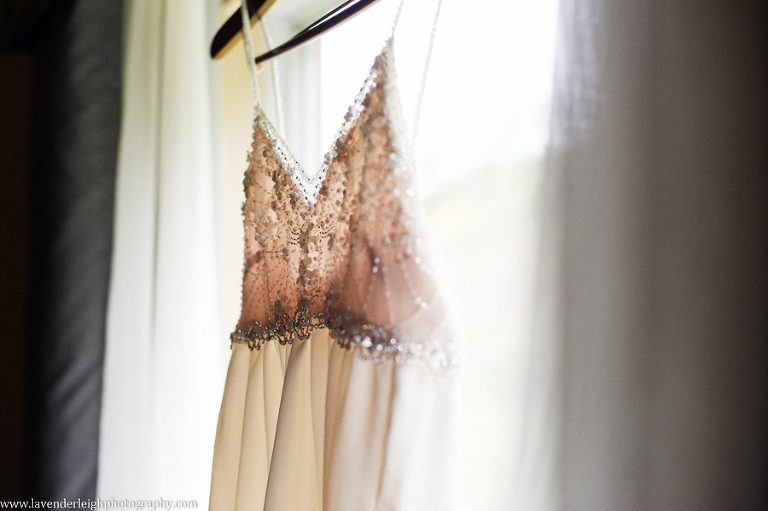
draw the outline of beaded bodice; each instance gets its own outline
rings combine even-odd
[[[308,175],[262,110],[257,105],[253,141],[244,183],[245,259],[241,318],[231,340],[257,350],[266,342],[290,343],[308,338],[314,329],[325,328],[338,344],[378,363],[390,358],[400,361],[418,361],[440,371],[458,364],[455,329],[431,253],[425,215],[414,188],[411,162],[402,132],[400,105],[395,80],[391,38],[375,61],[317,175]]]

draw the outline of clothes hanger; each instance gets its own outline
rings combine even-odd
[[[238,42],[237,35],[241,33],[242,29],[242,18],[238,9],[219,29],[213,38],[210,49],[210,55],[212,59],[216,59],[222,56],[233,46]],[[248,11],[251,15],[251,20],[256,16],[259,20],[275,2],[277,0],[247,0]]]
[[[380,0],[347,0],[327,13],[294,36],[286,42],[255,58],[255,64],[261,63],[298,47],[312,40],[358,14]],[[236,41],[235,37],[243,30],[242,18],[239,12],[235,12],[225,23],[215,35],[211,45],[211,57],[215,59],[222,55],[226,49],[233,45]],[[248,0],[248,10],[251,14],[251,18],[255,17],[260,18],[272,5],[277,0]]]

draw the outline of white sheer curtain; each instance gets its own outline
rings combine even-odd
[[[766,325],[766,193],[768,94],[765,3],[756,1],[664,1],[562,0],[560,8],[560,32],[550,153],[545,188],[545,205],[536,342],[531,368],[526,445],[518,479],[518,509],[651,510],[768,509],[766,490],[767,416]]]
[[[212,68],[206,49],[218,17],[218,4],[201,0],[135,0],[126,2],[123,118],[119,152],[115,238],[110,296],[100,443],[98,497],[103,498],[154,499],[197,499],[199,509],[207,505],[213,443],[228,348],[225,329],[219,324],[220,312],[215,196],[217,180]]]

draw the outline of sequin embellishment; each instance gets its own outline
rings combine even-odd
[[[230,342],[258,351],[267,341],[287,344],[308,339],[314,329],[325,329],[339,347],[357,352],[360,357],[377,365],[388,360],[418,363],[440,373],[459,366],[461,358],[454,312],[437,272],[424,210],[414,192],[412,167],[404,141],[392,59],[392,43],[390,39],[376,60],[361,90],[350,109],[319,173],[311,175],[301,167],[285,141],[257,106],[253,141],[244,183],[246,199],[243,205],[245,244],[242,315]]]

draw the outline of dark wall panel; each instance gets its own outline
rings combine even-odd
[[[120,120],[121,86],[121,42],[122,2],[97,0],[64,0],[53,2],[36,34],[31,141],[32,157],[30,188],[31,247],[28,364],[28,407],[26,492],[40,500],[91,498],[96,496],[98,438],[107,297],[111,254],[115,171]]]
[[[32,74],[32,55],[27,52],[0,55],[0,149],[0,251],[0,500],[16,499],[21,496],[22,481],[21,477],[23,434],[23,404],[26,333],[28,264],[29,252],[28,185],[29,175],[29,126]]]

